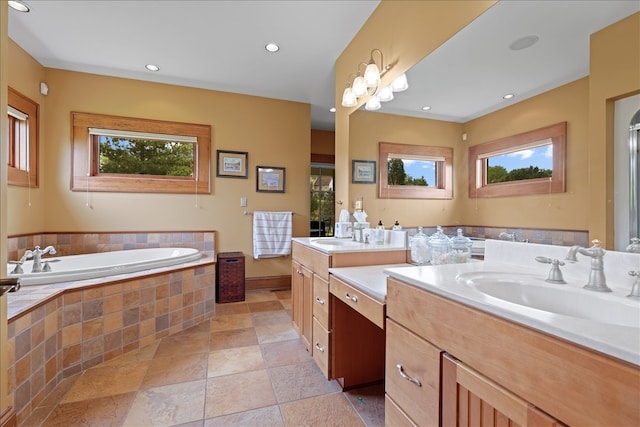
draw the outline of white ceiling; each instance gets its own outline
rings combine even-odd
[[[238,1],[176,0],[172,1],[26,0],[32,10],[26,14],[10,10],[9,36],[44,66],[49,67],[310,103],[313,129],[333,130],[333,114],[328,111],[334,105],[335,61],[376,7],[379,0],[328,1]],[[614,1],[506,1],[502,0],[407,73],[410,89],[399,94],[380,111],[463,122],[507,105],[501,96],[509,91],[517,94],[511,103],[588,75],[588,42],[590,34],[640,9],[640,0]],[[529,49],[513,51],[508,48],[510,43],[526,35],[537,35],[540,41]],[[277,54],[266,53],[264,44],[277,41],[281,48]],[[144,70],[147,63],[157,64],[161,70],[155,73]],[[418,110],[422,105],[430,105],[433,109],[426,114]]]

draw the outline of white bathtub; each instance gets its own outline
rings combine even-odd
[[[8,277],[20,277],[20,286],[39,285],[82,280],[129,273],[175,265],[198,260],[203,256],[197,249],[187,248],[149,248],[86,254],[58,257],[43,256],[42,260],[50,263],[52,272],[31,273],[33,261],[29,260],[22,264],[23,274],[11,274],[16,265],[7,264]]]

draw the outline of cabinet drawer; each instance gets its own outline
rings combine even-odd
[[[441,351],[437,348],[409,331],[392,320],[387,318],[386,343],[386,366],[385,385],[387,394],[417,425],[432,426],[439,424],[440,381],[440,363]]]
[[[328,269],[331,265],[331,257],[329,255],[308,247],[297,242],[293,242],[292,247],[292,259],[307,267],[319,276],[328,281],[329,275]]]
[[[379,327],[384,329],[385,321],[385,305],[372,298],[332,275],[330,278],[330,293],[339,299]]]
[[[329,320],[329,283],[315,274],[313,277],[313,316],[318,319],[318,320],[323,327],[328,330],[330,329]]]
[[[330,349],[329,345],[330,341],[330,334],[320,323],[317,318],[313,318],[313,359],[328,380],[330,377],[329,366]]]
[[[411,421],[408,417],[396,404],[389,396],[385,394],[385,426],[405,427],[414,427],[417,425]]]

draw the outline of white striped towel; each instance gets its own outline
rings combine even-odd
[[[292,212],[261,212],[255,211],[253,219],[253,257],[256,259],[277,257],[291,254],[292,224]]]

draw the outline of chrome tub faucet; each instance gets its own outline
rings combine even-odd
[[[46,271],[50,268],[46,262],[45,263],[47,268],[45,269],[42,262],[42,255],[49,254],[56,254],[56,249],[52,246],[48,246],[42,250],[39,246],[35,246],[34,250],[27,250],[19,262],[20,266],[24,261],[29,259],[33,259],[32,273],[36,273]]]
[[[577,262],[576,254],[579,253],[585,256],[591,257],[591,267],[588,282],[584,287],[584,289],[601,292],[610,292],[612,291],[607,285],[603,267],[604,267],[603,259],[605,252],[600,245],[600,241],[596,239],[592,241],[593,246],[586,248],[577,245],[570,248],[565,259],[570,262]]]

